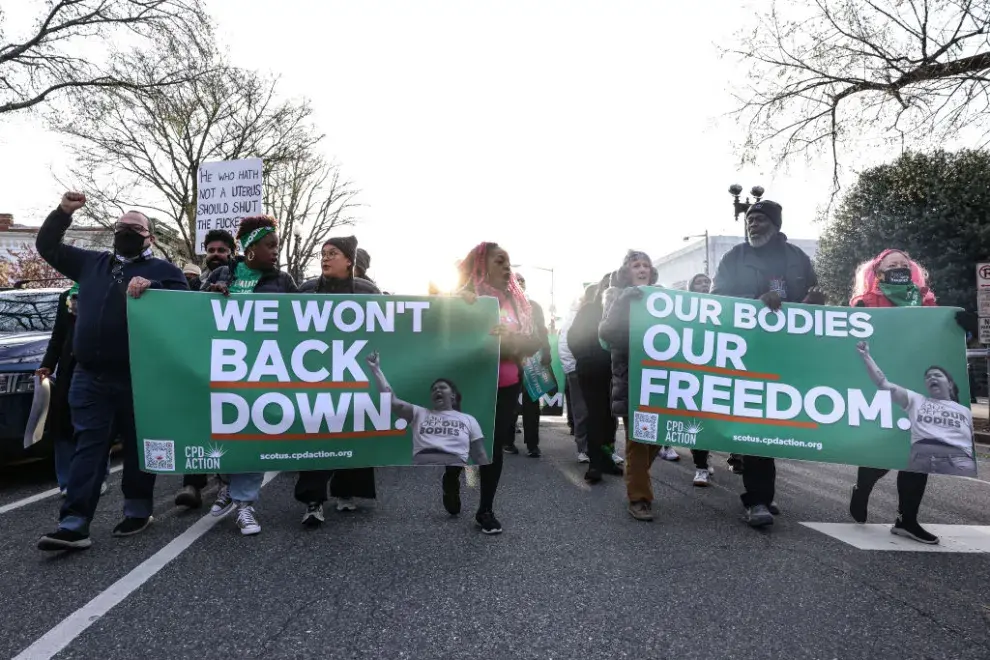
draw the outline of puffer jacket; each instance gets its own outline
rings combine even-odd
[[[629,402],[629,344],[630,312],[632,299],[641,295],[637,287],[633,287],[630,276],[625,269],[620,269],[612,274],[609,287],[603,297],[603,316],[599,328],[599,338],[603,346],[611,352],[611,409],[614,416],[621,417],[628,416]],[[650,285],[656,285],[657,271],[653,269]]]

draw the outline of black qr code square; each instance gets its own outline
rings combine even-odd
[[[633,439],[650,442],[657,442],[659,416],[654,413],[636,411],[634,414],[633,425]]]
[[[149,470],[160,471],[175,471],[175,454],[174,441],[168,440],[152,440],[144,439],[144,448],[145,468]]]

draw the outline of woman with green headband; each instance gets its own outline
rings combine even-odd
[[[237,235],[243,256],[238,255],[230,265],[223,266],[211,272],[204,286],[204,290],[225,295],[244,293],[297,293],[297,287],[292,277],[278,269],[279,245],[276,220],[269,216],[257,216],[242,219]],[[211,509],[211,515],[223,516],[236,507],[237,511],[236,523],[242,535],[254,535],[261,531],[253,505],[257,501],[263,479],[263,473],[230,474],[218,493],[217,498]]]

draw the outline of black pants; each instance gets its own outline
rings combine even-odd
[[[769,506],[774,499],[775,493],[775,484],[776,472],[774,458],[750,456],[743,456],[743,482],[745,490],[741,497],[744,506],[749,507],[760,505]]]
[[[565,384],[564,393],[566,412],[567,424],[572,433],[574,432],[574,422],[573,411],[571,405],[571,394],[569,384]]]
[[[612,459],[604,447],[613,445],[617,423],[611,412],[611,379],[596,372],[584,372],[579,369],[578,378],[587,411],[587,429],[588,453],[591,468],[602,470],[612,463]]]
[[[374,468],[355,468],[352,469],[304,471],[299,473],[294,491],[295,500],[305,503],[324,503],[327,499],[327,483],[330,482],[330,496],[337,498],[351,498],[356,497],[368,499],[376,499]]]
[[[904,522],[917,522],[917,515],[927,486],[928,474],[915,472],[899,471],[897,475],[898,510]],[[889,471],[885,469],[859,467],[857,475],[857,489],[868,496],[876,484]]]
[[[708,469],[709,465],[709,450],[691,450],[692,455],[696,469]]]
[[[539,426],[541,414],[541,407],[539,401],[532,401],[526,391],[522,390],[521,416],[523,421],[524,441],[528,449],[538,448],[539,444]],[[509,445],[514,444],[514,435],[510,440]],[[518,419],[518,415],[514,419],[514,426]]]
[[[199,490],[207,488],[209,475],[205,474],[186,474],[183,476],[182,485],[183,487],[192,486]]]
[[[511,443],[514,438],[515,430],[516,411],[521,384],[498,388],[496,402],[492,462],[478,467],[480,479],[480,495],[478,512],[493,512],[494,501],[502,471],[503,459],[503,448]],[[455,491],[459,489],[459,481],[463,467],[446,467],[443,478],[443,487],[445,491]]]

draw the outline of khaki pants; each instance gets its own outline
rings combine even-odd
[[[634,441],[629,437],[628,426],[624,421],[624,428],[626,428],[625,459],[625,479],[629,503],[640,501],[652,503],[654,498],[650,474],[650,468],[661,448],[659,445],[647,444]]]

